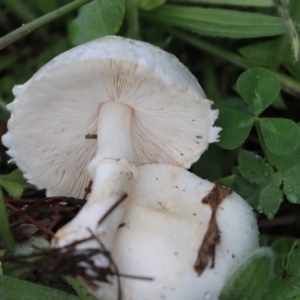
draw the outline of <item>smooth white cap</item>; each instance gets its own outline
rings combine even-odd
[[[112,256],[120,273],[148,277],[153,277],[154,281],[148,281],[136,279],[129,279],[121,277],[122,299],[127,300],[131,299],[146,300],[162,299],[173,300],[217,300],[221,289],[240,263],[258,247],[258,231],[255,217],[250,207],[241,197],[234,193],[226,197],[217,209],[217,221],[220,231],[221,239],[216,248],[215,267],[210,269],[210,264],[199,277],[193,267],[211,215],[211,209],[209,205],[202,203],[202,199],[212,190],[214,184],[202,179],[179,167],[163,165],[146,165],[138,168],[139,176],[135,179],[121,226],[118,230],[112,250]],[[117,289],[116,278],[113,279],[114,284],[102,284],[98,291],[98,299],[117,299]]]
[[[219,112],[211,109],[211,101],[205,99],[205,95],[196,79],[176,57],[150,44],[120,37],[109,36],[81,45],[63,53],[52,60],[38,71],[32,78],[22,85],[15,86],[13,90],[16,99],[7,107],[11,110],[11,117],[8,123],[8,132],[3,138],[4,145],[9,148],[8,153],[24,173],[30,183],[34,184],[39,188],[47,188],[47,196],[56,195],[82,197],[89,180],[86,167],[95,155],[97,145],[96,140],[85,139],[85,134],[96,134],[99,108],[102,102],[111,100],[126,104],[133,108],[132,129],[133,163],[137,165],[152,163],[165,163],[189,168],[207,148],[209,143],[217,141],[219,129],[212,126]],[[112,136],[118,139],[118,132],[111,132]]]

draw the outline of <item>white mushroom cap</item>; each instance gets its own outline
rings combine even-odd
[[[221,239],[216,248],[215,264],[214,268],[207,267],[199,277],[195,271],[194,266],[198,251],[206,231],[211,214],[210,206],[202,203],[202,199],[211,191],[214,185],[210,182],[206,181],[179,167],[164,165],[146,165],[138,168],[139,175],[135,180],[122,221],[122,225],[118,230],[112,249],[112,256],[120,273],[148,277],[153,277],[153,281],[125,278],[121,276],[122,300],[145,300],[164,299],[179,300],[216,300],[224,284],[229,278],[239,264],[258,247],[258,231],[256,221],[251,208],[241,197],[234,193],[226,197],[221,203],[217,211],[217,221],[220,231]],[[116,278],[112,278],[113,284],[101,284],[96,294],[98,298],[104,300],[117,299],[117,289]]]
[[[126,105],[132,108],[131,132],[132,146],[125,147],[127,152],[133,151],[132,157],[126,157],[136,165],[151,163],[165,163],[189,168],[207,148],[209,143],[217,140],[219,129],[212,126],[217,116],[217,110],[211,110],[211,101],[207,100],[199,84],[192,74],[173,56],[150,44],[114,36],[99,39],[76,47],[56,57],[42,68],[25,84],[16,86],[13,90],[16,99],[8,107],[12,113],[8,125],[9,131],[3,138],[3,144],[9,148],[8,153],[24,173],[28,181],[40,188],[47,188],[47,196],[56,195],[82,197],[89,180],[86,168],[88,164],[96,154],[97,140],[85,139],[85,134],[97,134],[98,115],[101,103],[112,101]],[[102,128],[112,141],[123,138],[109,128]],[[122,155],[117,151],[106,154],[106,158],[117,158]]]

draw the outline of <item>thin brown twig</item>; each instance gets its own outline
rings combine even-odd
[[[126,193],[124,194],[112,205],[100,220],[99,219],[98,225],[99,225],[113,212],[116,208],[118,206],[126,199],[128,195]]]
[[[69,202],[78,203],[82,205],[84,205],[86,201],[86,200],[69,197],[51,197],[49,198],[45,198],[38,200],[36,200],[26,207],[21,210],[18,210],[16,214],[17,217],[20,217],[28,213],[34,209],[34,208],[38,208],[40,206],[44,204],[53,204],[61,202]],[[16,202],[19,203],[23,203],[21,202]]]
[[[62,215],[57,215],[51,224],[48,226],[49,230],[51,230],[52,232],[53,229],[59,222],[62,218]]]
[[[45,233],[51,237],[55,236],[54,235],[54,233],[46,227],[41,224],[30,217],[26,214],[25,214],[21,216],[32,224],[36,226],[39,230]],[[7,203],[7,206],[12,210],[16,212],[20,211],[19,210],[18,208],[14,207],[11,203]]]

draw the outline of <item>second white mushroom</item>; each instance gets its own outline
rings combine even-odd
[[[222,287],[240,263],[258,247],[258,231],[255,218],[251,208],[241,197],[234,193],[226,192],[226,188],[218,187],[220,192],[215,194],[221,200],[216,210],[217,234],[219,239],[215,240],[215,232],[209,231],[209,238],[205,240],[210,226],[213,212],[211,206],[202,202],[214,192],[215,184],[202,179],[187,171],[182,168],[166,165],[146,165],[138,168],[140,174],[134,181],[132,191],[129,197],[125,213],[120,224],[112,249],[111,253],[120,273],[125,274],[153,278],[152,281],[120,277],[121,285],[122,300],[152,300],[156,299],[177,300],[217,300]],[[116,276],[111,278],[112,284],[82,281],[89,287],[93,286],[92,292],[100,299],[107,300],[118,299],[118,281]],[[208,262],[200,273],[195,270],[195,263],[200,260]],[[225,191],[226,197],[222,200],[221,192]],[[202,246],[202,253],[198,253]]]

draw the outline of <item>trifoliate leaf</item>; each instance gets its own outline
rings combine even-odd
[[[280,155],[287,155],[294,151],[300,144],[300,129],[298,125],[290,119],[272,118],[260,118],[260,124],[262,135],[264,139],[265,144],[268,150],[275,154]]]
[[[289,201],[292,203],[295,203],[300,204],[300,181],[299,183],[300,177],[300,169],[299,167],[297,168],[292,168],[288,170],[284,173],[284,193]]]
[[[245,178],[252,179],[249,176],[249,171],[245,170],[243,176],[240,171],[241,167],[240,166],[234,170],[235,179],[232,188],[239,194],[253,207],[266,214],[269,218],[273,218],[277,212],[280,205],[283,200],[285,195],[289,202],[300,204],[300,186],[299,182],[300,174],[300,146],[294,151],[287,155],[276,155],[266,150],[267,159],[276,171],[270,176],[266,182],[255,184]],[[247,166],[251,169],[251,166]],[[244,174],[248,172],[247,175]]]
[[[279,208],[283,200],[283,193],[281,189],[280,188],[281,180],[279,179],[275,179],[269,184],[263,188],[259,196],[259,203],[261,208],[263,212],[269,219],[273,219]]]
[[[268,159],[275,165],[278,170],[277,178],[279,178],[283,184],[283,191],[288,200],[292,203],[300,204],[300,186],[299,182],[300,170],[300,146],[297,149],[288,155],[283,156],[275,155],[271,152],[267,152]]]
[[[276,98],[279,94],[280,90],[280,83],[278,79],[275,74],[268,70],[261,68],[256,68],[245,71],[238,79],[237,82],[236,87],[241,96],[244,100],[250,107],[255,115],[258,115],[266,109]]]
[[[259,184],[255,184],[250,182],[243,177],[239,171],[238,168],[233,168],[233,173],[235,177],[234,181],[232,185],[232,189],[246,200],[246,202],[254,208],[258,208],[259,195],[261,190],[261,186]]]
[[[251,152],[243,150],[239,150],[238,163],[238,169],[242,176],[250,182],[253,183],[258,183],[256,184],[262,183],[268,180],[273,176],[274,172],[271,166],[266,163],[265,162],[260,156],[256,155]]]
[[[249,134],[253,124],[253,118],[246,114],[242,112],[233,109],[229,109],[225,108],[226,109],[220,109],[219,115],[219,119],[217,120],[216,125],[222,128],[220,135],[221,136],[219,144],[222,148],[229,149],[229,150],[234,149],[238,147],[245,141]]]
[[[220,109],[231,109],[246,113],[246,114],[251,115],[251,110],[250,110],[248,105],[239,97],[228,97],[230,98],[226,98],[225,101],[220,101],[218,104],[217,108]]]

